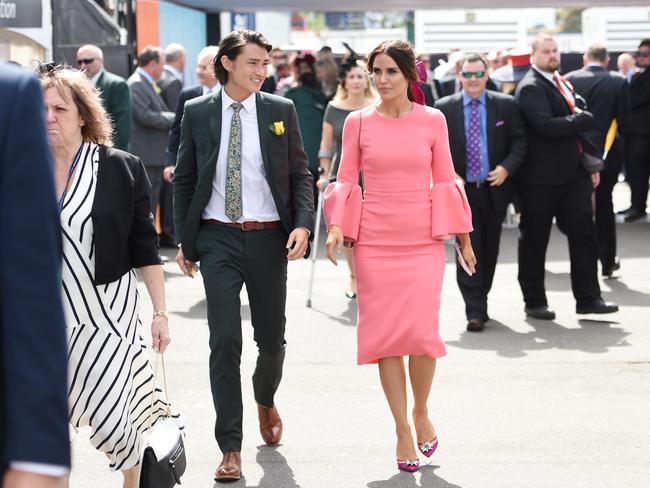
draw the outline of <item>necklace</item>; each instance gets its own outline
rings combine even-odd
[[[62,211],[64,206],[64,201],[67,194],[69,185],[75,170],[77,166],[80,159],[81,154],[84,143],[82,143],[77,152],[72,164],[69,169],[68,173],[65,187],[63,192],[58,202],[59,215]]]

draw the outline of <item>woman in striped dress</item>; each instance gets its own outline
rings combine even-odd
[[[147,428],[153,388],[155,383],[139,316],[139,298],[134,268],[139,267],[155,311],[151,327],[154,350],[164,351],[170,341],[165,304],[163,272],[158,256],[157,237],[150,210],[149,183],[142,163],[133,155],[110,147],[111,126],[97,91],[83,73],[75,70],[54,68],[42,75],[49,140],[55,160],[54,173],[60,212],[63,250],[62,286],[69,341],[69,421],[74,428],[90,426],[92,445],[108,456],[111,470],[121,470],[124,476],[124,487],[134,488],[138,485],[139,459],[143,447],[142,434]],[[155,388],[155,419],[162,415],[165,405],[160,389]]]

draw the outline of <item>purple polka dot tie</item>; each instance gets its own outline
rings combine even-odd
[[[467,145],[467,176],[477,180],[480,174],[481,168],[481,151],[480,128],[480,121],[478,108],[479,100],[472,100],[470,103],[470,115],[468,136]]]

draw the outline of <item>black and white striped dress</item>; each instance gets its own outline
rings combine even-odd
[[[96,186],[99,161],[99,147],[93,143],[84,143],[73,182],[64,200],[61,215],[63,250],[62,277],[63,298],[66,314],[69,342],[69,423],[75,427],[91,426],[91,444],[109,457],[111,470],[122,470],[137,466],[143,447],[142,433],[147,429],[153,379],[153,371],[142,335],[142,327],[138,316],[139,306],[136,274],[132,269],[112,284],[94,286],[94,233],[91,212]],[[155,419],[163,413],[165,405],[160,388],[156,388]]]

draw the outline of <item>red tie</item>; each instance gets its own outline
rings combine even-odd
[[[572,113],[575,113],[575,104],[570,92],[567,92],[568,88],[562,81],[559,75],[557,73],[553,75],[553,79],[557,88],[567,103]],[[583,153],[583,148],[582,143],[579,139],[578,144],[580,153]]]
[[[563,84],[559,75],[554,73],[553,79],[559,91],[566,101],[570,108],[572,113],[575,113],[575,105],[570,93],[566,91],[567,89],[566,85]]]

